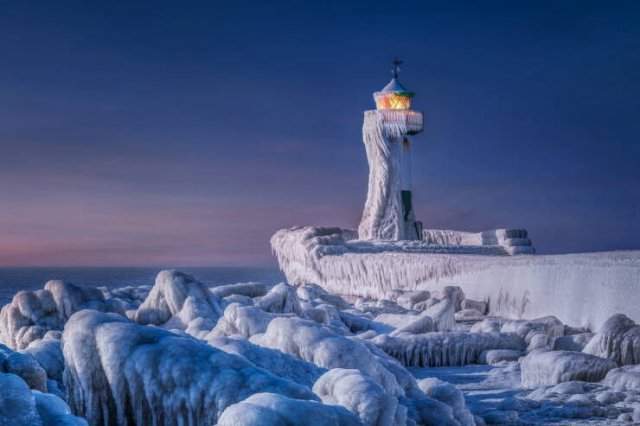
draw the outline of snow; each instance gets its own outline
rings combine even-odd
[[[391,291],[437,291],[448,285],[460,286],[469,299],[489,302],[489,314],[512,318],[531,318],[553,315],[568,325],[595,329],[612,315],[621,312],[640,322],[640,293],[634,290],[640,280],[640,251],[627,251],[557,255],[511,256],[498,255],[497,251],[487,251],[491,246],[441,246],[428,244],[424,241],[356,241],[353,232],[335,228],[300,227],[277,231],[270,241],[280,266],[290,284],[315,283],[331,293],[380,299]]]
[[[579,352],[563,351],[533,351],[520,361],[522,372],[522,385],[526,388],[532,388],[547,385],[553,385],[564,382],[578,380],[592,382],[597,382],[603,379],[608,371],[616,367],[615,363],[610,360]]]

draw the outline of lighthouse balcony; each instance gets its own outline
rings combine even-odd
[[[372,110],[365,112],[365,122],[372,120],[378,121],[382,126],[386,135],[393,137],[397,137],[407,135],[411,135],[419,133],[423,130],[423,116],[422,112],[410,110]]]

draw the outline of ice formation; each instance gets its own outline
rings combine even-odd
[[[608,371],[616,367],[613,361],[584,353],[567,351],[533,351],[520,361],[522,372],[522,385],[526,388],[532,388],[547,385],[553,385],[564,382],[578,380],[590,382],[596,382],[602,380],[606,375]]]
[[[343,407],[335,405],[326,405],[313,401],[295,400],[282,395],[269,393],[257,393],[238,403],[234,404],[224,410],[216,426],[291,426],[303,423],[309,426],[361,426],[362,424],[356,416]]]
[[[280,266],[290,284],[315,283],[331,293],[380,299],[392,291],[436,291],[447,285],[459,285],[469,299],[489,302],[489,314],[513,318],[531,318],[553,315],[568,325],[595,328],[612,315],[621,312],[640,322],[640,294],[634,288],[640,280],[640,251],[554,255],[518,256],[484,255],[488,246],[440,246],[421,241],[361,241],[350,231],[334,228],[301,227],[277,231],[270,241]]]
[[[403,406],[399,405],[398,398],[388,393],[377,383],[356,369],[335,368],[329,371],[319,378],[313,386],[313,390],[325,404],[341,405],[357,415],[364,425],[383,426],[392,426],[406,423],[407,409]]]
[[[630,365],[610,370],[603,381],[603,383],[618,391],[636,391],[640,392],[640,365]]]
[[[316,399],[308,388],[277,377],[265,370],[256,367],[244,358],[221,351],[189,337],[182,337],[159,328],[137,325],[120,316],[89,310],[83,310],[73,315],[66,324],[63,336],[63,352],[65,360],[64,382],[69,392],[69,403],[74,412],[86,418],[90,424],[113,425],[163,425],[170,421],[178,424],[205,425],[215,424],[219,415],[228,406],[259,392],[272,392],[299,399]]]
[[[19,376],[12,374],[0,373],[0,425],[5,426],[88,426],[85,420],[72,415],[68,406],[65,402],[56,396],[29,389],[26,383]]]
[[[244,306],[237,303],[232,303],[225,308],[222,316],[218,321],[216,325],[206,337],[207,339],[211,337],[220,336],[239,335],[248,338],[256,334],[265,332],[269,324],[277,315],[265,312],[258,308],[253,306]]]
[[[190,276],[184,273],[172,270],[159,272],[156,278],[155,284],[147,297],[135,314],[135,321],[141,324],[147,324],[162,325],[166,328],[186,329],[192,321],[198,321],[199,328],[209,330],[214,327],[222,312],[219,299],[211,293],[207,287]]]
[[[436,378],[421,379],[418,383],[421,390],[427,395],[452,407],[454,417],[459,422],[461,426],[474,426],[476,422],[472,413],[468,410],[463,393],[453,385]]]
[[[608,319],[600,329],[586,345],[583,352],[614,360],[618,365],[635,364],[640,364],[640,326],[625,315],[621,314],[617,314]]]
[[[16,294],[10,304],[4,306],[0,312],[0,340],[12,348],[19,349],[24,349],[33,341],[40,339],[50,330],[61,330],[66,320],[75,312],[86,307],[107,311],[124,313],[119,305],[111,300],[106,300],[100,290],[92,287],[83,287],[57,280],[53,280],[46,283],[43,290],[31,291],[21,291]]]
[[[211,345],[226,352],[242,356],[255,365],[269,371],[279,377],[285,378],[297,383],[302,384],[311,388],[315,382],[327,370],[280,351],[256,345],[242,338],[236,337],[217,336],[209,338],[207,342]]]
[[[492,349],[508,349],[522,351],[525,345],[524,340],[514,334],[494,333],[442,332],[433,332],[415,335],[401,335],[395,336],[381,335],[371,340],[386,353],[399,360],[404,366],[425,367],[460,366],[479,362],[480,356],[484,351]]]
[[[162,271],[153,287],[93,290],[61,283],[47,289],[19,295],[3,311],[3,333],[26,345],[19,351],[0,345],[0,381],[8,375],[7,390],[22,386],[16,407],[3,405],[12,392],[0,392],[0,424],[9,415],[33,425],[83,425],[85,421],[70,414],[84,416],[90,424],[118,425],[211,424],[228,425],[292,425],[304,416],[309,425],[464,425],[536,423],[560,419],[603,419],[610,425],[640,419],[640,373],[636,366],[636,322],[623,315],[614,315],[593,334],[588,329],[570,327],[554,315],[522,320],[492,315],[492,298],[469,297],[463,283],[422,290],[384,289],[384,298],[340,296],[310,282],[301,285],[244,283],[208,287],[188,275],[173,271]],[[471,388],[444,382],[447,373],[460,368],[463,377],[476,377],[479,372],[489,372],[478,393]],[[57,318],[50,325],[34,312]],[[53,305],[42,309],[43,302],[50,299]]]
[[[379,358],[362,342],[339,335],[329,329],[309,320],[282,317],[274,319],[270,322],[265,333],[256,335],[250,339],[254,343],[294,355],[302,359],[327,369],[340,368],[357,369],[370,377],[377,383],[393,395],[402,395],[404,392],[394,374],[386,368]]]
[[[406,137],[409,133],[416,133],[422,130],[422,114],[414,111],[378,110],[366,112],[363,127],[363,137],[369,165],[369,182],[367,198],[358,231],[360,238],[368,240],[376,239],[387,240],[421,240],[421,226],[416,223],[413,210],[403,197],[403,192],[410,192],[410,178],[406,176],[410,169],[410,143]]]

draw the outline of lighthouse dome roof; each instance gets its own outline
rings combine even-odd
[[[397,78],[392,78],[390,82],[381,90],[382,93],[397,92],[408,92],[408,90],[399,82]]]

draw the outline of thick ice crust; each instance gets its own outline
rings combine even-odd
[[[242,357],[224,352],[189,337],[181,337],[159,328],[137,325],[120,316],[89,310],[83,310],[73,315],[66,324],[63,336],[63,350],[65,362],[64,383],[69,391],[69,403],[74,412],[86,418],[90,424],[119,426],[136,425],[163,426],[167,424],[209,425],[216,424],[217,418],[226,407],[259,392],[279,393],[296,399],[316,399],[315,395],[307,388],[276,376],[253,365]]]
[[[610,370],[616,367],[615,363],[610,360],[579,352],[561,351],[533,351],[520,361],[522,373],[522,385],[526,388],[532,388],[576,380],[590,382],[597,382],[603,379]]]
[[[640,292],[635,290],[640,280],[640,251],[528,256],[503,256],[456,254],[464,251],[428,249],[420,242],[365,244],[348,238],[354,236],[336,228],[301,227],[278,231],[270,240],[281,269],[291,284],[315,283],[336,294],[381,298],[393,290],[437,290],[447,285],[459,285],[470,299],[489,301],[490,314],[516,318],[553,315],[569,325],[596,328],[614,313],[623,312],[634,320],[640,320]]]

